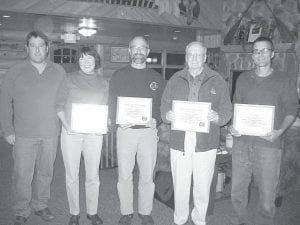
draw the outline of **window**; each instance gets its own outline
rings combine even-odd
[[[63,64],[72,64],[76,63],[77,55],[77,50],[68,48],[58,48],[53,51],[53,61],[54,63]]]

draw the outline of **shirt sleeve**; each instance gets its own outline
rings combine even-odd
[[[218,107],[219,120],[218,122],[219,126],[223,126],[231,119],[232,115],[232,104],[230,100],[229,89],[227,85],[223,79],[220,82],[221,87],[220,88],[221,92],[220,95],[220,99]]]
[[[172,109],[172,97],[171,93],[172,89],[171,87],[172,79],[168,81],[165,88],[164,89],[161,100],[161,104],[160,109],[161,113],[161,117],[164,123],[169,123],[171,122],[166,119],[166,113]]]
[[[297,90],[296,85],[296,81],[295,83],[292,79],[288,79],[284,86],[283,91],[281,97],[281,101],[283,105],[283,109],[285,110],[285,116],[291,115],[292,116],[296,117],[298,110],[299,107]]]
[[[5,75],[4,76],[3,81],[1,86],[0,99],[0,124],[5,136],[8,136],[14,134],[13,119],[13,98],[14,82],[15,78],[17,75],[17,71],[14,69],[9,69]]]
[[[111,78],[109,82],[108,101],[109,113],[109,117],[111,121],[111,125],[114,126],[116,125],[116,117],[117,99],[117,94],[116,81],[117,83],[116,77],[116,73],[114,73]]]
[[[158,87],[157,92],[155,98],[156,98],[154,102],[153,108],[154,108],[153,116],[156,120],[157,124],[157,126],[161,124],[162,122],[161,114],[160,110],[161,100],[163,92],[165,85],[165,81],[160,74],[156,74],[158,75]]]
[[[69,94],[68,80],[66,75],[64,71],[62,73],[62,78],[56,94],[56,100],[55,104],[56,112],[60,112],[64,111],[64,108],[68,98]]]

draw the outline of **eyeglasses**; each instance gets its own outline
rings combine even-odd
[[[136,52],[140,51],[141,52],[146,52],[148,49],[148,47],[146,47],[142,46],[142,47],[133,46],[129,48],[131,49],[131,50]]]
[[[267,54],[268,53],[273,50],[269,48],[264,48],[262,49],[255,49],[252,51],[253,55]]]

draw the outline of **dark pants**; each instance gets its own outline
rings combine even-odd
[[[13,174],[13,193],[15,202],[13,207],[15,212],[15,216],[19,216],[28,217],[30,214],[30,202],[35,211],[43,209],[47,207],[50,196],[50,186],[53,175],[53,165],[55,160],[57,149],[57,137],[48,139],[40,138],[24,138],[16,137],[16,141],[13,150],[14,167]],[[33,197],[32,194],[32,184],[34,172],[35,170],[36,174],[33,184]]]
[[[240,222],[249,222],[256,225],[272,225],[275,212],[275,204],[274,204],[279,177],[282,150],[272,148],[260,147],[250,144],[246,144],[239,141],[234,141],[232,155],[232,189],[231,194],[232,202],[235,212],[236,212]],[[257,185],[259,193],[259,199],[254,218],[249,220],[249,215],[247,210],[248,198],[248,188],[253,174],[255,184]]]

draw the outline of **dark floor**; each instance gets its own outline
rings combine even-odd
[[[69,216],[64,177],[64,168],[60,152],[59,150],[55,164],[54,175],[51,192],[52,194],[49,206],[57,218],[52,222],[45,222],[41,220],[36,215],[31,215],[27,223],[29,225],[62,225],[67,224]],[[101,182],[99,206],[99,213],[103,220],[105,225],[117,225],[119,217],[119,204],[116,185],[117,183],[117,169],[105,169],[100,171]],[[11,225],[14,218],[11,207],[11,172],[13,164],[11,153],[11,147],[0,138],[0,225]],[[282,206],[276,211],[276,225],[300,225],[300,191],[289,194],[284,198]],[[214,209],[214,215],[209,217],[209,221],[208,225],[226,225],[230,219],[233,212],[230,200],[230,198],[220,201],[216,201]],[[153,217],[157,225],[171,225],[173,217],[172,210],[157,200],[154,200]],[[82,167],[80,176],[81,182],[81,212],[80,225],[90,225],[89,221],[85,217],[84,189],[83,178],[84,172]],[[254,192],[250,207],[255,208],[254,203],[257,196]],[[135,215],[133,225],[139,225],[140,221]],[[136,197],[136,189],[135,194]]]

